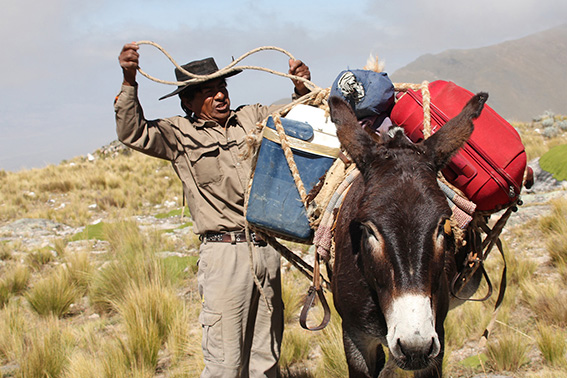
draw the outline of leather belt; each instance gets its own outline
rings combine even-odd
[[[213,233],[209,232],[204,234],[199,237],[202,242],[219,242],[235,244],[237,243],[246,242],[246,234],[243,230],[239,232],[229,232]],[[260,239],[254,232],[250,233],[253,244],[260,246],[264,246],[268,244],[265,241]]]

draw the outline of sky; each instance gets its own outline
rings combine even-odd
[[[567,0],[349,0],[289,0],[285,1],[249,0],[242,1],[162,0],[99,0],[95,2],[68,0],[0,0],[0,170],[11,171],[38,168],[90,153],[116,139],[113,101],[120,88],[122,74],[117,59],[123,44],[130,42],[148,40],[158,43],[180,64],[212,56],[221,68],[251,50],[263,46],[278,46],[310,66],[313,83],[324,88],[329,87],[340,71],[349,68],[362,68],[371,54],[385,62],[385,72],[393,72],[424,54],[435,54],[450,49],[472,49],[519,38],[567,23]],[[247,70],[228,80],[232,106],[257,103],[269,104],[290,96],[293,87],[289,79],[258,71]],[[140,98],[147,120],[182,114],[177,96],[158,102],[158,98],[176,87],[156,83],[138,74]],[[174,65],[160,52],[150,45],[140,45],[140,67],[149,74],[162,80],[174,80]],[[240,65],[255,65],[281,72],[288,72],[288,57],[280,52],[266,51],[247,57]]]

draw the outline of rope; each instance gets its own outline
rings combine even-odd
[[[292,54],[285,50],[274,46],[266,46],[257,48],[249,51],[225,67],[209,75],[200,75],[194,74],[182,68],[164,48],[158,44],[152,41],[144,41],[135,42],[138,45],[150,45],[160,50],[174,65],[177,69],[192,78],[190,80],[184,81],[168,81],[156,78],[148,74],[139,68],[137,69],[142,75],[151,80],[162,84],[182,86],[189,84],[197,84],[220,77],[233,72],[245,70],[258,70],[304,82],[307,87],[312,91],[320,88],[309,80],[298,76],[280,72],[262,67],[246,65],[242,66],[235,66],[241,61],[251,55],[259,52],[271,50],[280,52],[286,55],[291,59],[295,60]]]
[[[431,98],[429,88],[429,82],[424,80],[421,84],[403,83],[394,83],[394,87],[396,91],[401,92],[405,92],[409,90],[413,90],[415,91],[420,90],[422,95],[423,109],[424,116],[423,123],[423,130],[424,138],[426,139],[431,136],[432,129],[431,128],[431,112],[430,114]]]
[[[200,83],[224,76],[231,73],[246,70],[255,70],[262,71],[305,83],[310,92],[282,109],[280,113],[287,112],[297,104],[305,102],[312,98],[314,103],[325,104],[328,92],[317,86],[309,80],[302,77],[280,72],[262,67],[249,65],[237,66],[239,62],[251,55],[259,52],[271,50],[280,52],[295,60],[294,56],[286,50],[273,46],[260,47],[249,51],[225,67],[209,75],[200,75],[194,74],[182,68],[168,52],[160,45],[151,41],[137,41],[136,45],[150,45],[161,51],[179,71],[192,78],[186,81],[169,81],[156,78],[148,74],[138,67],[138,71],[148,79],[161,84],[181,86]],[[307,209],[307,194],[294,161],[292,152],[287,140],[279,115],[275,114],[274,119],[283,149],[302,201]],[[267,235],[262,231],[263,235],[268,243],[310,279],[312,279],[313,268],[276,241],[274,237]],[[272,309],[261,284],[254,270],[254,253],[255,247],[251,241],[249,223],[245,222],[246,237],[249,248],[249,254],[250,270],[256,285],[270,312]],[[252,164],[250,183],[245,194],[244,218],[246,217],[250,188],[257,159],[257,155]],[[247,140],[251,150],[257,146],[259,139],[254,140]],[[265,125],[266,119],[263,125],[259,125],[258,134]]]

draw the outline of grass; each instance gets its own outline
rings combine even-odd
[[[551,173],[556,180],[560,181],[567,180],[567,144],[565,144],[556,146],[541,156],[540,161],[540,166],[546,171]]]
[[[167,230],[141,226],[134,216],[153,216],[162,222],[180,224],[182,187],[169,163],[134,153],[112,157],[101,156],[94,163],[81,158],[43,169],[13,173],[0,171],[0,226],[22,218],[45,218],[82,229],[74,235],[53,237],[40,246],[31,246],[22,239],[0,241],[0,361],[3,373],[13,377],[109,378],[114,377],[198,377],[203,367],[199,318],[200,303],[196,282],[199,240],[188,230],[192,220]],[[478,342],[493,313],[494,298],[484,303],[469,302],[451,311],[445,323],[446,339],[445,375],[449,377],[481,376],[487,374],[521,377],[567,377],[565,342],[567,323],[567,203],[565,199],[551,202],[550,214],[516,227],[507,227],[503,236],[508,264],[508,291],[486,348],[478,348]],[[348,376],[339,317],[334,311],[331,322],[324,331],[311,332],[300,329],[297,318],[310,282],[295,270],[282,269],[286,329],[282,348],[281,371],[285,378],[342,377]],[[530,124],[516,125],[525,141],[529,160],[544,155],[550,148],[567,142],[565,135],[547,139],[537,133]],[[502,264],[496,252],[487,261],[487,268],[497,291]],[[306,255],[309,246],[289,243],[290,248]],[[321,319],[320,309],[317,305],[309,315],[313,323]],[[396,376],[409,376],[397,369]],[[332,306],[332,297],[327,293],[327,299]]]
[[[567,369],[567,359],[565,358],[567,354],[567,336],[564,328],[553,326],[543,323],[539,323],[536,329],[537,333],[536,338],[538,347],[546,363],[552,367]]]
[[[27,335],[21,357],[19,360],[21,365],[20,370],[20,376],[23,378],[33,378],[58,377],[62,375],[69,362],[69,352],[72,346],[72,337],[68,330],[58,321],[52,318],[49,318],[38,324],[38,328],[34,329]]]
[[[37,281],[31,289],[24,295],[31,308],[38,314],[42,316],[54,316],[60,318],[68,313],[72,304],[78,299],[78,292],[77,288],[70,280],[66,271],[60,268],[52,272],[47,276]]]
[[[135,366],[143,366],[153,370],[157,365],[158,353],[168,337],[173,320],[177,318],[176,314],[182,310],[182,304],[172,290],[158,280],[137,286],[136,285],[129,287],[123,299],[114,305],[122,319],[126,332],[126,344],[135,361]]]
[[[529,348],[528,340],[522,335],[513,332],[504,333],[500,338],[489,341],[487,348],[488,362],[495,370],[500,371],[516,372],[517,371],[529,362],[528,354]]]

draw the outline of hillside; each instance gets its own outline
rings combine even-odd
[[[565,25],[519,39],[481,48],[465,50],[458,49],[445,51],[435,55],[430,54],[424,55],[390,75],[394,82],[413,82],[418,83],[424,80],[432,81],[437,79],[450,80],[474,92],[485,91],[490,93],[489,105],[507,119],[526,122],[548,110],[560,114],[567,114],[567,23]]]
[[[182,210],[181,185],[169,163],[134,152],[116,142],[84,157],[78,157],[55,166],[12,173],[0,170],[0,377],[103,378],[155,378],[198,377],[203,367],[199,313],[201,305],[196,278],[199,240],[192,231],[190,214]],[[524,203],[509,221],[502,236],[508,262],[508,290],[486,348],[479,347],[479,337],[491,318],[494,300],[485,303],[469,302],[451,311],[445,323],[446,336],[445,373],[446,377],[567,378],[567,221],[567,184],[559,183],[532,163],[550,149],[567,142],[567,133],[550,137],[543,136],[536,123],[516,125],[525,142],[538,184],[521,196]],[[328,327],[320,332],[308,332],[299,326],[298,315],[310,282],[284,260],[282,272],[286,330],[282,347],[281,373],[283,378],[341,378],[347,376],[339,317],[335,312]],[[497,289],[503,260],[494,251],[487,261],[487,270]],[[307,258],[308,246],[290,243],[295,252]],[[316,306],[312,320],[321,319],[320,306]],[[398,377],[408,377],[398,370]],[[328,292],[328,303],[334,303]]]

